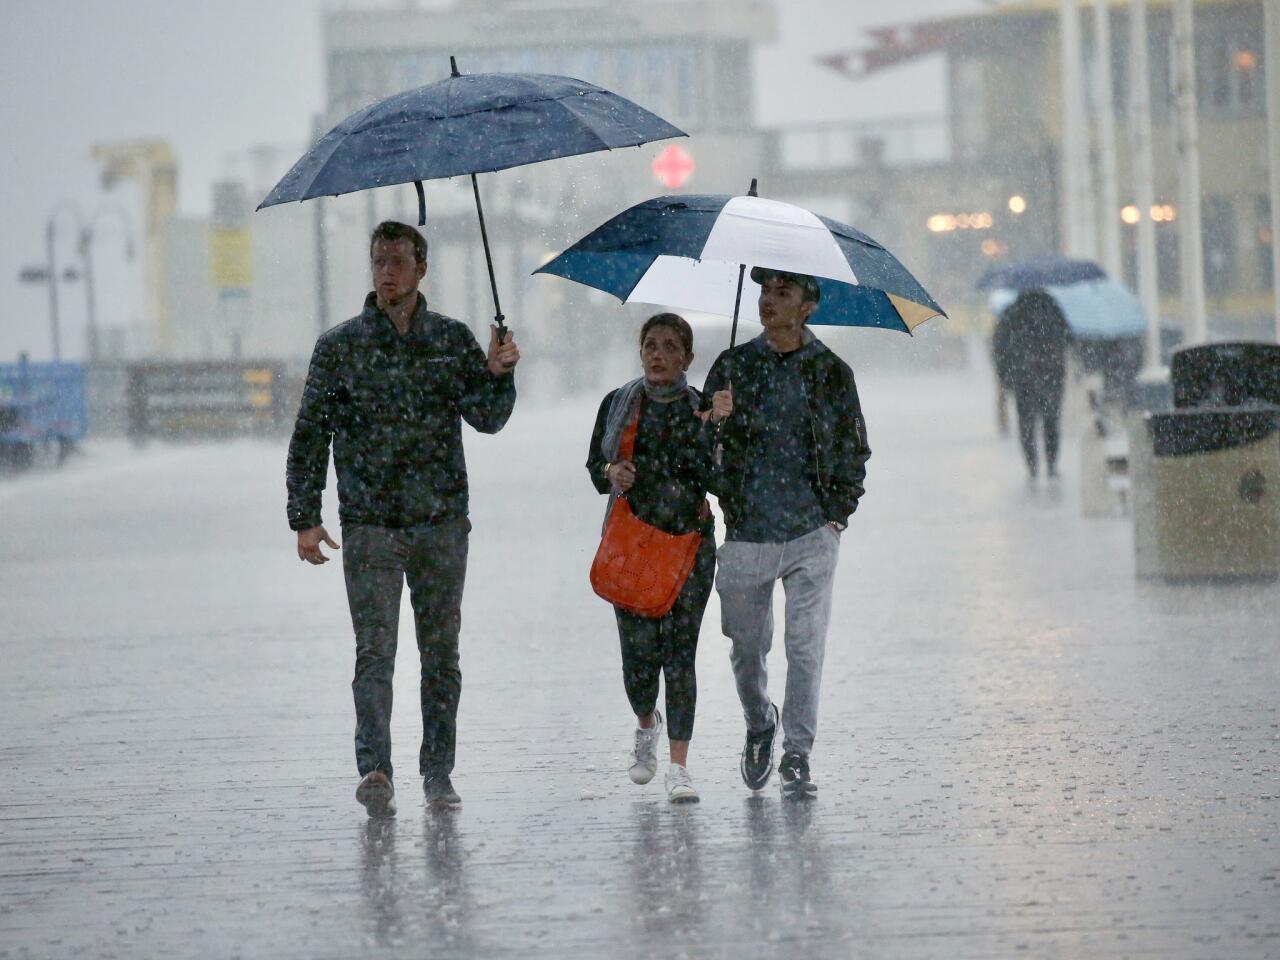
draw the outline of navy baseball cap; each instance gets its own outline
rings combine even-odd
[[[795,284],[801,288],[804,293],[804,300],[815,302],[820,302],[820,288],[816,279],[810,275],[755,266],[750,271],[751,281],[762,285],[767,279],[778,279]]]

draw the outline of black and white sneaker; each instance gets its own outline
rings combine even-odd
[[[816,798],[817,790],[816,784],[811,780],[807,756],[794,752],[786,752],[779,765],[779,773],[782,796],[786,799],[802,800]]]
[[[776,705],[770,703],[773,720],[769,727],[759,732],[748,732],[741,757],[740,770],[744,782],[751,790],[759,790],[765,787],[771,775],[773,767],[773,753],[775,738],[779,722],[779,715]]]

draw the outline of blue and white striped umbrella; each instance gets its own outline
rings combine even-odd
[[[820,306],[809,321],[818,324],[876,327],[908,332],[932,317],[946,315],[922,286],[893,255],[872,238],[854,228],[793,205],[755,196],[694,195],[657,197],[628,208],[534,272],[557,275],[609,293],[623,302],[640,302],[734,317],[741,265],[807,274],[817,278],[821,292]],[[738,316],[758,321],[758,285],[745,281]]]

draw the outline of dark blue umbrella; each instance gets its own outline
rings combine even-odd
[[[660,304],[734,317],[734,335],[740,311],[749,316],[755,309],[753,296],[742,297],[745,267],[754,266],[815,276],[820,289],[820,306],[811,321],[820,324],[875,327],[909,332],[917,325],[944,312],[909,271],[877,241],[852,227],[792,205],[755,196],[755,182],[747,196],[664,196],[645,201],[619,214],[536,271],[556,275],[608,292],[622,301]]]
[[[1003,288],[1017,291],[1052,286],[1063,286],[1080,282],[1106,278],[1105,271],[1094,262],[1057,255],[1042,255],[991,269],[977,283],[977,290]]]
[[[452,57],[450,78],[391,96],[351,115],[322,137],[287,173],[257,208],[378,187],[413,182],[419,198],[419,224],[425,224],[424,180],[471,175],[500,332],[503,325],[476,175],[546,160],[641,144],[688,134],[621,96],[584,81],[559,76],[538,74],[460,74]]]

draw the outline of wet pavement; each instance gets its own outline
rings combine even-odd
[[[338,561],[316,570],[297,561],[284,519],[281,440],[132,449],[100,441],[62,471],[0,481],[1,650],[0,957],[947,957],[1280,957],[1280,589],[1276,585],[1172,586],[1134,580],[1130,521],[1081,518],[1074,442],[1067,447],[1062,488],[1026,487],[1012,440],[995,435],[986,380],[977,374],[859,375],[873,448],[866,501],[843,540],[813,771],[821,792],[815,804],[783,804],[774,786],[752,797],[736,774],[742,729],[713,597],[699,649],[700,704],[690,766],[703,802],[690,808],[667,805],[658,779],[638,788],[625,775],[630,728],[611,613],[585,582],[603,506],[581,470],[597,400],[522,408],[498,437],[468,436],[475,528],[464,617],[458,785],[465,804],[450,814],[425,811],[416,778],[415,657],[405,605],[393,728],[400,789],[398,819],[370,822],[356,803],[349,682],[353,650]],[[778,692],[784,675],[780,644],[772,659]]]

